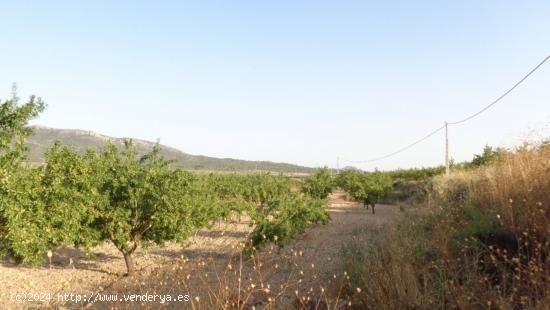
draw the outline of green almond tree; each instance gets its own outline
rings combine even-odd
[[[84,248],[89,252],[91,248],[101,242],[99,233],[93,226],[96,218],[99,214],[96,209],[105,199],[97,191],[98,181],[92,177],[94,173],[91,166],[93,152],[89,151],[82,157],[67,146],[63,146],[57,141],[45,154],[45,164],[42,169],[41,181],[37,189],[41,194],[41,199],[47,211],[48,234],[51,245],[49,251],[60,245],[71,245]]]
[[[372,209],[372,213],[375,214],[375,206],[378,201],[391,193],[392,187],[392,179],[388,174],[376,171],[371,173],[367,172],[362,173],[354,171],[346,171],[346,172],[339,174],[336,180],[337,184],[356,200],[362,202],[364,206],[368,209],[369,205]]]
[[[364,173],[362,176],[362,182],[364,195],[362,200],[365,206],[371,206],[372,210],[372,214],[375,214],[375,206],[378,201],[386,196],[391,193],[392,187],[392,183],[391,179],[388,175],[378,172],[372,173]]]
[[[250,246],[256,248],[260,247],[267,242],[272,242],[282,247],[287,244],[301,234],[312,224],[318,223],[327,224],[331,218],[326,210],[327,201],[325,199],[313,198],[309,196],[298,193],[291,193],[291,194],[277,197],[268,208],[259,209],[250,214],[252,219],[256,223],[250,237]]]
[[[313,175],[306,178],[302,186],[302,192],[312,197],[321,199],[325,199],[329,196],[332,191],[334,186],[334,182],[330,173],[329,169],[325,167],[325,168],[319,170]]]
[[[56,143],[47,152],[45,158],[46,164],[40,167],[19,167],[13,175],[11,186],[4,197],[3,222],[5,227],[3,240],[4,252],[15,258],[18,263],[29,263],[36,266],[41,263],[47,251],[52,251],[59,246],[66,245],[82,246],[89,250],[92,246],[97,244],[99,235],[91,225],[94,221],[93,202],[98,201],[98,197],[88,176],[90,171],[84,159],[68,148]]]
[[[94,183],[98,184],[98,192],[104,199],[95,206],[96,218],[94,225],[101,235],[101,239],[111,241],[123,255],[126,263],[128,276],[135,272],[132,255],[139,246],[146,247],[152,243],[162,245],[167,241],[184,241],[198,225],[206,225],[211,221],[210,217],[195,217],[199,214],[214,214],[210,208],[214,208],[215,202],[206,195],[198,195],[190,185],[193,177],[188,173],[170,169],[169,162],[159,156],[159,150],[156,146],[153,151],[143,156],[138,156],[131,140],[127,140],[123,149],[119,151],[114,145],[110,145],[95,156],[92,162],[92,169],[95,179]]]
[[[21,163],[25,158],[25,138],[32,133],[32,129],[28,126],[28,122],[39,115],[45,109],[45,104],[38,98],[31,96],[27,102],[20,104],[16,92],[16,88],[14,84],[12,99],[0,101],[0,256],[10,255],[17,256],[21,260],[27,252],[36,254],[39,248],[26,247],[22,244],[30,242],[28,237],[40,233],[32,223],[32,221],[44,222],[44,218],[40,218],[42,207],[38,194],[35,189],[40,179],[40,170],[23,167]],[[36,210],[36,216],[21,208],[24,205]],[[14,250],[13,244],[18,244],[18,249]],[[17,218],[17,222],[11,221],[12,218]],[[27,222],[21,219],[27,219],[31,222]],[[18,251],[22,255],[17,255]]]

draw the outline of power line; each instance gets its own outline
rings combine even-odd
[[[345,160],[351,163],[367,163],[376,161],[387,158],[402,152],[422,142],[435,134],[444,128],[446,126],[442,126],[434,130],[422,138],[398,150],[392,153],[379,157],[367,160],[361,161],[355,161],[344,159]],[[342,159],[344,158],[339,157]]]
[[[463,123],[479,115],[484,112],[497,103],[509,94],[521,84],[543,65],[547,61],[550,59],[550,55],[548,55],[537,65],[531,70],[521,79],[509,89],[495,100],[485,107],[479,111],[461,120],[454,122],[447,122],[442,126],[434,130],[425,136],[418,140],[396,151],[383,156],[377,157],[372,159],[359,161],[348,160],[344,158],[339,157],[347,162],[354,163],[368,163],[380,160],[385,159],[398,154],[422,142],[435,134],[446,127],[448,125],[454,125],[458,124]]]
[[[450,122],[447,124],[451,125],[454,125],[462,123],[467,121],[479,115],[490,108],[490,107],[494,105],[509,94],[522,83],[537,70],[549,59],[550,59],[550,55],[547,56],[547,57],[542,60],[539,64],[530,71],[520,80],[513,86],[495,100],[485,107],[479,111],[461,120],[454,122]]]

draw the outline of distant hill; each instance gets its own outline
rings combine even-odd
[[[278,163],[267,161],[250,161],[227,158],[217,158],[199,155],[191,155],[171,147],[161,145],[161,154],[167,159],[174,160],[174,166],[189,170],[222,171],[266,171],[286,173],[310,173],[316,170],[313,168],[284,163]],[[88,148],[97,150],[105,146],[108,141],[118,146],[122,146],[125,138],[113,138],[89,131],[68,129],[57,129],[39,126],[34,127],[34,134],[27,139],[27,144],[29,147],[29,158],[30,162],[39,164],[44,162],[44,152],[57,140],[69,146],[79,153],[83,152]],[[151,150],[156,143],[144,140],[132,139],[139,153],[143,154]]]

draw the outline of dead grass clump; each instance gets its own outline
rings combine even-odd
[[[397,227],[387,227],[379,231],[363,231],[362,237],[343,247],[342,254],[344,266],[350,276],[350,280],[347,284],[347,292],[352,294],[354,300],[362,305],[364,309],[430,309],[436,307],[441,290],[444,286],[444,253],[428,238],[435,232],[434,219],[434,214],[425,214],[425,210],[419,211],[407,211],[406,216]],[[362,288],[360,292],[356,292],[357,288]]]
[[[186,294],[190,298],[184,302],[167,302],[160,305],[156,303],[124,304],[124,308],[154,309],[158,308],[177,309],[208,309],[241,310],[264,309],[330,310],[349,309],[353,302],[344,293],[345,274],[334,275],[327,278],[321,266],[317,266],[306,259],[307,253],[301,250],[292,250],[282,253],[272,245],[259,252],[253,249],[250,253],[250,244],[240,243],[226,260],[215,259],[211,257],[198,260],[191,260],[183,257],[170,263],[170,268],[162,267],[143,277],[136,276],[124,279],[125,283],[120,283],[114,288],[109,289],[109,294],[161,294]],[[120,302],[103,302],[99,305],[101,309],[119,308]]]
[[[483,215],[491,219],[495,226],[506,232],[508,241],[495,244],[484,244],[489,257],[483,263],[491,265],[498,277],[500,289],[510,298],[512,304],[538,306],[540,301],[548,297],[550,293],[550,145],[546,144],[533,149],[523,148],[512,154],[505,156],[493,165],[479,171],[482,182],[478,183],[474,203]]]
[[[304,252],[291,250],[289,254],[282,254],[272,247],[263,252],[254,251],[250,254],[244,255],[246,246],[242,245],[241,251],[235,256],[231,258],[225,266],[203,266],[208,272],[195,272],[195,281],[183,281],[191,294],[196,297],[191,301],[191,308],[196,309],[294,309],[307,310],[340,309],[349,308],[351,302],[345,298],[343,292],[345,275],[335,276],[325,283],[320,280],[324,277],[319,269],[314,265],[304,260]],[[185,283],[192,283],[192,287]]]
[[[490,165],[473,170],[454,173],[448,177],[439,177],[434,180],[433,188],[428,195],[429,207],[410,210],[398,226],[368,241],[360,240],[344,248],[343,254],[344,264],[351,276],[348,290],[352,291],[354,287],[363,287],[363,291],[355,296],[369,309],[409,309],[451,308],[468,309],[486,308],[523,309],[546,309],[550,296],[550,145],[524,148],[505,154]]]

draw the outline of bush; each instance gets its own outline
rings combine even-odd
[[[393,182],[391,192],[385,197],[381,200],[382,203],[391,204],[408,205],[410,206],[422,203],[426,200],[431,184],[431,180],[418,180],[420,181],[398,179]]]

